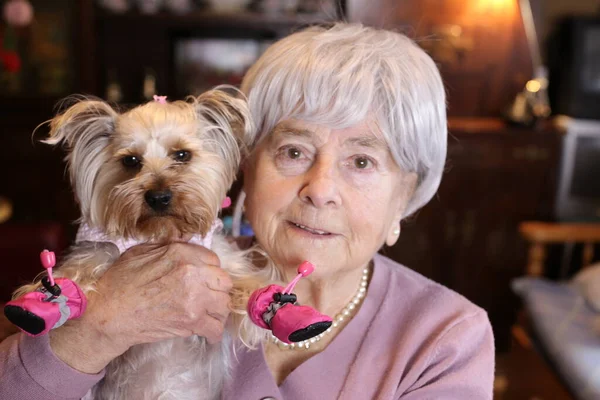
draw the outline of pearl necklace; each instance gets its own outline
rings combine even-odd
[[[359,288],[353,297],[340,313],[336,315],[331,326],[324,332],[310,339],[295,343],[288,344],[280,340],[270,332],[269,335],[271,341],[283,350],[309,349],[311,345],[319,341],[326,335],[331,333],[333,329],[337,328],[347,319],[351,318],[363,300],[366,294],[368,283],[371,264],[363,270],[363,272]]]

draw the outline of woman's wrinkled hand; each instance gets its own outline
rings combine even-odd
[[[73,368],[85,373],[96,373],[103,369],[110,361],[134,345],[159,341],[165,339],[195,335],[204,336],[210,344],[220,341],[229,312],[229,292],[233,285],[228,274],[220,268],[220,262],[215,253],[203,247],[184,243],[175,243],[164,246],[140,245],[131,248],[120,257],[97,282],[96,291],[88,293],[88,304],[85,314],[79,319],[70,321],[63,326],[50,332],[50,344],[56,355]]]

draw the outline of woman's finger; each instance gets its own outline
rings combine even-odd
[[[209,344],[213,344],[217,343],[221,341],[224,333],[224,323],[215,318],[207,314],[193,330],[196,335],[200,336],[205,337]]]
[[[203,271],[205,274],[205,284],[209,289],[214,291],[228,293],[233,287],[233,283],[228,273],[222,269],[217,267],[208,267]]]

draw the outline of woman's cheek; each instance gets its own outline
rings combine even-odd
[[[381,182],[380,175],[374,170],[365,171],[347,168],[343,168],[342,175],[347,185],[359,192],[360,195],[368,196],[378,189],[378,187]]]
[[[292,160],[288,159],[284,160],[279,159],[275,159],[274,165],[277,172],[283,176],[294,176],[302,174],[306,172],[310,167],[310,161],[305,159],[303,160]]]

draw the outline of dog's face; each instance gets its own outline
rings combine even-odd
[[[190,120],[182,119],[179,110],[167,110],[172,107],[167,104],[151,103],[133,110],[121,116],[117,121],[115,133],[106,150],[106,162],[99,170],[93,190],[91,209],[92,218],[109,232],[120,236],[149,238],[154,236],[165,237],[207,232],[216,216],[218,206],[230,184],[229,171],[237,166],[237,159],[225,159],[206,143],[207,138],[202,135],[203,125],[208,125],[207,121]]]
[[[217,214],[223,199],[235,176],[240,160],[240,147],[249,128],[248,114],[244,102],[219,91],[211,91],[190,102],[161,103],[152,102],[135,108],[123,114],[118,114],[104,103],[79,102],[52,122],[51,143],[65,142],[70,152],[67,157],[73,183],[82,211],[82,220],[103,230],[109,235],[159,241],[186,237],[196,233],[206,234]]]

